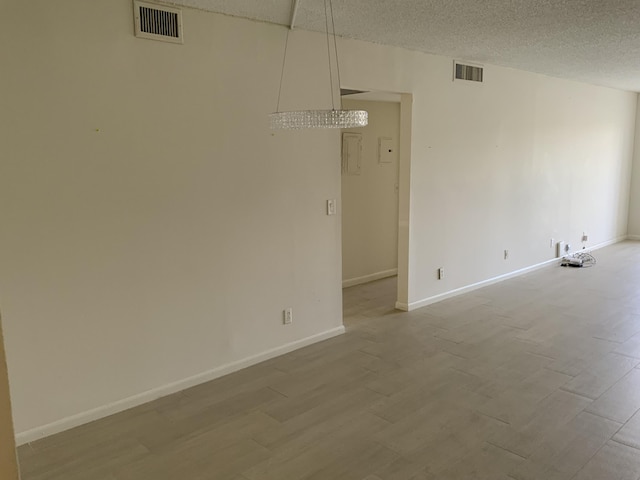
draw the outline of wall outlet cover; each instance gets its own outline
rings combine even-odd
[[[288,308],[284,310],[283,311],[283,324],[287,325],[292,323],[292,308]]]
[[[327,215],[332,216],[332,215],[336,215],[337,211],[336,199],[331,199],[327,200]]]

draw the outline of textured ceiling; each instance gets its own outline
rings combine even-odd
[[[472,62],[499,65],[633,91],[640,92],[640,0],[333,0],[337,35],[443,55]],[[257,20],[288,25],[291,17],[292,0],[171,0],[171,3]],[[324,31],[324,0],[299,0],[295,28]]]

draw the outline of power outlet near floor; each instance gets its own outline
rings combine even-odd
[[[286,324],[291,324],[293,320],[292,309],[291,307],[284,310],[283,311],[283,324],[288,325]]]
[[[337,214],[337,206],[336,199],[328,199],[326,203],[327,215],[332,216]]]

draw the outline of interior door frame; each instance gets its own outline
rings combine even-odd
[[[399,151],[398,180],[398,205],[397,278],[397,287],[395,308],[401,310],[408,311],[409,305],[409,295],[411,286],[410,249],[411,218],[410,214],[411,200],[411,167],[412,135],[412,113],[413,97],[412,93],[390,92],[380,92],[384,94],[391,94],[400,98],[400,128]],[[342,88],[364,92],[375,92],[375,89],[340,86]],[[343,140],[340,135],[340,143]],[[342,274],[339,279],[342,281]]]

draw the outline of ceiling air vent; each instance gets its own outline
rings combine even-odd
[[[463,63],[454,62],[454,80],[464,80],[478,82],[483,82],[483,67],[471,65],[461,64]]]
[[[183,43],[182,22],[182,10],[138,1],[134,1],[135,34],[137,37],[175,43]]]

